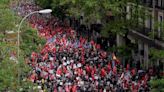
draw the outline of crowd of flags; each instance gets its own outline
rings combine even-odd
[[[107,52],[101,49],[101,46],[92,40],[93,39],[89,40],[81,36],[77,38],[77,32],[70,27],[63,23],[57,18],[50,15],[45,15],[33,14],[28,20],[32,27],[38,30],[39,36],[45,38],[47,42],[39,53],[32,52],[30,59],[27,63],[32,67],[32,71],[31,71],[29,76],[27,76],[29,80],[33,82],[38,84],[38,89],[42,90],[46,89],[50,92],[122,92],[126,91],[135,92],[141,91],[145,92],[150,90],[148,84],[148,82],[150,77],[148,73],[146,73],[140,76],[136,68],[131,68],[128,63],[126,67],[122,67],[121,61],[117,58],[115,54],[111,52]],[[39,8],[34,5],[27,4],[23,4],[18,8],[19,15],[23,16],[30,12],[34,11]]]

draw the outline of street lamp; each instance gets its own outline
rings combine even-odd
[[[17,34],[18,38],[17,36],[18,46],[18,52],[17,56],[18,54],[18,60],[19,58],[19,54],[20,50],[19,52],[20,39],[20,29],[23,22],[26,18],[33,14],[38,13],[44,14],[49,13],[53,12],[52,11],[51,9],[45,9],[43,10],[35,11],[28,14],[22,19],[19,25],[18,30],[18,36]]]
[[[19,64],[19,60],[20,50],[19,45],[20,47],[20,29],[23,22],[26,18],[33,14],[38,13],[44,14],[51,13],[53,11],[50,9],[45,9],[43,10],[35,11],[28,14],[22,19],[20,23],[18,28],[17,41],[18,48],[17,49],[17,56],[18,62]],[[18,77],[19,77],[19,76],[18,75]]]
[[[53,11],[50,9],[43,9],[45,10],[41,10],[38,12],[44,14],[47,13],[51,13]]]

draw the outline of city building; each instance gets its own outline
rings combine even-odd
[[[150,55],[149,54],[151,48],[159,49],[160,50],[164,50],[164,0],[140,0],[134,5],[138,5],[138,7],[144,7],[145,10],[142,11],[145,11],[145,16],[144,20],[140,20],[140,18],[138,18],[138,21],[143,21],[143,26],[139,26],[136,28],[130,30],[128,34],[128,38],[132,41],[130,42],[133,43],[137,45],[137,52],[133,51],[132,50],[134,60],[140,62],[141,65],[142,63],[144,67],[147,68],[151,65],[153,65],[153,64],[149,59]],[[131,18],[130,12],[133,10],[132,5],[133,7],[134,3],[128,3],[127,7],[126,8],[127,13],[126,18],[129,19]],[[122,42],[123,38],[122,37],[118,35],[117,37],[117,41],[118,45],[123,45],[121,44],[125,41]],[[164,64],[164,59],[159,59],[157,62],[158,65],[160,61],[161,62]]]

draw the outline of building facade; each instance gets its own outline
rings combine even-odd
[[[132,5],[136,5],[139,7],[137,8],[144,7],[142,11],[145,11],[145,17],[141,19],[139,16],[138,21],[144,21],[142,22],[138,22],[143,26],[138,26],[138,28],[133,29],[130,31],[129,32],[128,37],[131,41],[131,42],[136,44],[138,48],[138,49],[137,53],[133,53],[135,60],[140,62],[141,65],[142,63],[144,67],[147,68],[151,65],[153,65],[153,63],[149,61],[150,55],[149,53],[151,48],[159,49],[160,50],[164,50],[164,0],[141,0],[136,3],[137,4],[129,3],[126,8],[127,13],[126,18],[129,19],[131,18],[131,12],[133,9]],[[164,64],[164,59],[163,59],[158,60]],[[120,38],[122,38],[118,36],[118,40],[116,41],[120,42]]]

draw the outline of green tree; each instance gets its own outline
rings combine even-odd
[[[51,6],[52,0],[35,0],[36,4],[37,4],[43,8],[50,8]]]
[[[57,16],[73,16],[77,18],[83,14],[84,16],[84,20],[87,25],[93,23],[94,23],[98,20],[102,20],[101,21],[104,26],[103,30],[102,31],[102,35],[106,37],[109,36],[109,31],[111,32],[120,34],[124,36],[127,31],[128,30],[137,26],[140,24],[141,26],[143,23],[143,21],[139,21],[138,19],[140,18],[140,20],[144,19],[145,17],[146,12],[147,12],[145,7],[143,7],[139,6],[140,2],[137,0],[97,0],[51,0],[52,4],[49,4],[49,5],[53,10]],[[132,9],[131,14],[131,18],[128,20],[126,20],[126,16],[127,14],[126,7],[129,5]],[[114,16],[114,19],[107,22],[105,21],[108,20],[108,13],[112,14],[109,16]],[[37,3],[40,4],[47,1],[48,0],[41,0],[39,1],[37,0]],[[47,6],[47,4],[44,5],[42,4],[43,7]]]
[[[36,31],[34,32],[29,30],[30,32],[35,33],[34,35],[30,33],[27,32],[29,31],[23,31],[29,29],[29,27],[26,22],[23,24],[23,28],[21,29],[25,29],[20,31],[25,33],[21,35],[26,37],[21,40],[23,44],[24,48],[21,48],[21,55],[19,60],[18,60],[15,55],[15,60],[11,60],[11,53],[13,52],[17,52],[17,45],[15,44],[11,44],[3,40],[4,39],[6,39],[7,35],[8,34],[4,31],[12,31],[16,32],[17,28],[16,25],[21,19],[20,17],[16,16],[14,12],[11,9],[10,11],[10,6],[9,4],[13,1],[19,1],[17,0],[0,0],[0,39],[0,92],[26,92],[38,92],[37,90],[33,90],[33,87],[37,86],[31,82],[27,80],[25,80],[27,76],[27,75],[31,69],[25,62],[25,60],[27,53],[29,54],[32,50],[36,51],[37,48],[35,44],[38,46],[39,43],[43,44],[46,41],[44,40],[43,40],[36,35]],[[35,48],[31,49],[28,53],[28,49],[29,44],[30,45],[34,45]],[[31,42],[33,38],[38,43],[34,43],[34,42],[31,44],[26,40],[31,40]],[[13,62],[15,61],[19,61],[20,62]],[[28,36],[28,35],[32,35],[33,36]]]
[[[150,85],[152,90],[150,91],[153,92],[163,92],[164,90],[164,78],[160,79],[155,79],[150,81],[149,83]]]
[[[17,0],[2,0],[0,2],[0,22],[1,20],[0,25],[0,32],[4,32],[3,33],[6,31],[13,31],[16,27],[17,22],[19,19],[15,14],[13,10],[10,9],[10,5],[12,2],[13,1],[15,2]]]
[[[43,46],[45,44],[46,40],[38,36],[37,32],[38,31],[33,29],[29,29],[27,30],[22,32],[21,35],[21,45],[20,43],[21,46],[20,47],[24,54],[24,56],[29,56],[33,50],[34,51],[36,52],[40,51],[39,48],[39,46]]]
[[[153,48],[150,49],[150,53],[152,56],[152,58],[156,59],[154,58],[163,59],[164,57],[164,50],[160,50]]]
[[[31,91],[33,91],[33,87],[36,85],[32,84],[32,82],[28,81],[25,76],[27,76],[28,72],[32,69],[24,62],[23,58],[19,60],[21,60],[18,64],[9,59],[9,57],[6,57],[2,62],[1,60],[0,67],[0,91],[3,92],[8,92],[6,91],[15,92]],[[21,72],[18,71],[21,70]],[[21,76],[18,76],[19,75]]]

